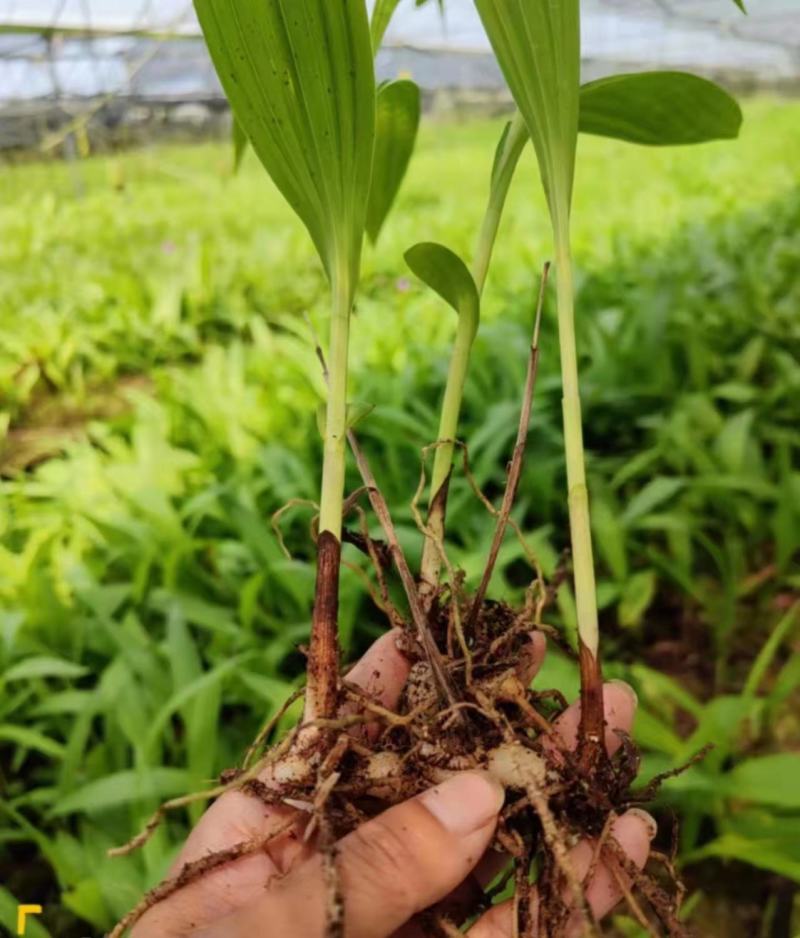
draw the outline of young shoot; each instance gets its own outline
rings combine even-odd
[[[331,716],[337,704],[338,647],[337,622],[347,423],[347,385],[350,318],[358,281],[370,190],[375,137],[376,93],[370,29],[364,0],[347,0],[334,4],[316,0],[197,0],[196,7],[207,44],[238,124],[280,191],[304,222],[320,256],[330,282],[329,357],[330,380],[325,423],[319,527],[317,587],[313,614],[306,707],[308,717]]]
[[[742,117],[736,102],[711,83],[674,73],[652,73],[643,77],[620,76],[587,86],[582,97],[580,82],[580,0],[475,0],[495,53],[534,144],[552,224],[556,273],[559,338],[563,395],[562,403],[570,527],[582,678],[581,761],[588,771],[604,756],[604,723],[597,601],[584,447],[575,322],[575,296],[570,229],[578,135],[582,120],[587,131],[652,143],[685,142],[737,134]],[[689,106],[676,109],[676,101]]]

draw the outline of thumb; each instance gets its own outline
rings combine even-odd
[[[390,809],[348,835],[338,845],[336,859],[343,899],[346,938],[387,938],[420,911],[443,899],[464,880],[490,845],[504,798],[503,788],[486,774],[470,772],[457,775],[417,797]],[[225,935],[259,934],[264,922],[286,923],[285,931],[274,931],[290,938],[321,938],[325,933],[327,892],[321,856],[315,856],[270,888],[262,900],[233,917]]]

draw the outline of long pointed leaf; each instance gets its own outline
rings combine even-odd
[[[688,73],[672,71],[658,71],[608,77],[584,85],[580,92],[580,132],[615,138],[634,143],[653,145],[693,144],[719,139],[731,139],[738,136],[742,122],[742,111],[735,99],[715,83]]]
[[[249,142],[246,134],[242,126],[234,115],[232,121],[232,139],[234,154],[234,174],[238,173]]]
[[[563,231],[566,226],[573,185],[579,114],[580,49],[580,17],[578,0],[476,0],[476,5],[503,73],[531,134],[554,222]]]
[[[271,177],[307,227],[329,274],[342,271],[355,283],[363,237],[374,147],[375,103],[374,70],[368,20],[363,0],[195,0],[196,9],[214,64],[239,123]]]
[[[376,241],[405,176],[415,145],[420,119],[420,92],[418,86],[410,80],[398,80],[383,85],[378,92],[375,154],[372,183],[367,218],[367,230],[371,241]]]
[[[383,38],[400,0],[376,0],[372,15],[370,24],[373,47],[374,51],[377,52],[382,42]]]

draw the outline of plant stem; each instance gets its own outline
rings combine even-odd
[[[574,310],[574,286],[568,222],[555,225],[559,338],[563,389],[563,420],[566,460],[569,513],[581,663],[582,707],[579,759],[587,766],[595,763],[603,751],[602,746],[604,723],[602,681],[599,654],[599,632],[588,492],[586,477]],[[569,217],[565,211],[560,218]]]
[[[403,551],[386,501],[378,486],[366,456],[361,448],[354,430],[350,428],[347,432],[347,438],[368,495],[370,503],[380,524],[408,601],[411,614],[421,643],[425,651],[435,679],[444,698],[453,706],[457,701],[456,694],[428,625],[414,578]],[[326,383],[330,383],[330,374],[324,354],[314,335],[317,354]]]
[[[431,480],[428,523],[431,534],[425,541],[421,566],[421,590],[427,605],[439,581],[441,562],[437,545],[444,541],[447,495],[453,460],[463,393],[475,331],[473,324],[469,322],[467,316],[460,316],[456,339],[451,359],[441,414]]]
[[[324,439],[317,574],[308,667],[308,688],[306,698],[305,720],[332,718],[336,713],[338,690],[338,610],[343,498],[344,494],[347,423],[347,390],[349,329],[353,295],[352,278],[341,265],[333,281],[330,335],[330,378]]]
[[[441,571],[441,559],[435,542],[444,540],[448,488],[454,453],[464,387],[475,331],[461,316],[451,361],[442,409],[431,481],[428,526],[434,535],[425,539],[421,566],[421,591],[427,607],[438,585]],[[522,115],[517,112],[500,147],[493,172],[489,199],[476,246],[472,272],[479,296],[483,293],[502,215],[512,180],[523,150],[529,138],[529,133]]]

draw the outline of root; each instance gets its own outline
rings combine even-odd
[[[451,624],[457,636],[464,660],[467,676],[467,683],[471,685],[472,675],[472,655],[466,638],[461,619],[461,615],[458,604],[456,573],[448,557],[441,535],[423,520],[419,505],[420,500],[424,492],[427,480],[424,461],[426,455],[432,447],[426,447],[423,451],[423,458],[419,483],[411,504],[412,514],[418,529],[433,545],[441,564],[445,566],[450,581],[451,601]],[[435,447],[446,443],[450,444],[454,441],[441,441],[433,446]],[[456,701],[450,700],[451,705]]]
[[[467,621],[467,630],[472,630],[485,598],[516,497],[521,475],[526,447],[539,362],[539,340],[541,321],[548,276],[550,267],[549,263],[544,266],[541,279],[534,328],[517,437],[509,469],[506,487],[489,555],[480,584],[473,600]]]
[[[612,860],[624,873],[629,880],[645,897],[664,928],[669,938],[690,938],[689,932],[677,916],[677,902],[654,880],[634,864],[616,841],[612,838],[608,843],[605,849],[611,856]]]
[[[169,812],[183,808],[199,802],[213,800],[242,784],[236,779],[230,783],[221,785],[209,790],[190,794],[170,800],[161,805],[148,821],[142,831],[125,844],[108,850],[107,855],[110,858],[122,857],[134,852],[144,846],[151,838]]]
[[[526,792],[529,800],[540,818],[545,839],[557,866],[565,880],[573,906],[580,916],[584,926],[584,934],[593,937],[598,935],[597,923],[587,903],[582,885],[576,874],[569,856],[569,849],[546,800],[541,791],[535,785],[527,785]]]
[[[611,863],[609,867],[611,873],[621,892],[624,897],[629,910],[638,923],[647,933],[652,938],[659,938],[658,934],[654,930],[652,925],[639,904],[634,895],[625,876],[624,876],[615,863]]]
[[[243,762],[243,767],[246,771],[251,764],[253,759],[262,751],[272,733],[280,721],[292,705],[303,696],[305,692],[305,688],[300,688],[291,694],[284,704],[282,705],[274,715],[270,717],[246,752]]]
[[[267,836],[253,840],[245,841],[226,849],[185,864],[176,876],[166,881],[146,894],[139,904],[119,922],[109,934],[108,938],[121,938],[126,931],[131,928],[152,908],[177,892],[198,881],[223,866],[264,850],[270,843],[285,834],[298,824],[297,819],[293,818]]]
[[[271,526],[278,542],[279,547],[284,555],[289,561],[294,559],[285,542],[281,526],[281,522],[285,514],[294,508],[299,507],[304,507],[311,508],[315,513],[312,522],[312,532],[316,531],[316,520],[319,510],[319,506],[314,500],[295,498],[290,500],[283,506],[273,513],[271,517]]]

